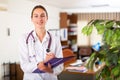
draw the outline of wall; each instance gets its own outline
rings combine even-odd
[[[30,1],[26,0],[27,1],[23,0],[6,0],[8,1],[6,5],[7,11],[0,11],[0,80],[2,80],[3,74],[3,62],[19,62],[19,51],[17,42],[21,34],[34,28],[33,27],[33,26],[30,19],[30,16],[32,8],[37,4],[41,4],[39,3]],[[47,25],[47,29],[52,29],[50,28],[58,29],[59,27],[59,13],[61,9],[59,8],[54,7],[43,4],[46,8],[48,10],[49,18]],[[8,27],[10,30],[10,36],[7,35],[7,31]]]

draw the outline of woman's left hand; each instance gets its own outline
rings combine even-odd
[[[52,73],[53,73],[53,71],[50,64],[49,62],[47,66],[43,64],[45,63],[43,62],[39,62],[37,66],[38,68],[39,69],[45,72]]]

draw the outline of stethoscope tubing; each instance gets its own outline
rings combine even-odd
[[[31,36],[33,40],[33,45],[31,46],[35,46],[35,39],[33,35],[34,30],[32,30],[28,35],[26,39],[26,43],[28,48],[29,60],[31,63],[30,58],[35,57],[33,58],[37,61],[35,52],[33,55],[33,52],[30,52],[29,39]],[[50,52],[50,48],[52,40],[50,33],[47,31],[48,34],[50,38],[49,37],[49,42],[47,47],[46,52]],[[32,51],[35,51],[35,47],[34,50]],[[33,50],[33,47],[32,48]]]

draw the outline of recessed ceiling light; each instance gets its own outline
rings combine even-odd
[[[110,5],[108,4],[100,4],[96,5],[91,5],[91,7],[108,7]]]

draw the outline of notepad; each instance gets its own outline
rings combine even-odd
[[[66,71],[67,70],[70,72],[84,72],[88,71],[86,67],[82,66],[68,66],[70,67],[66,67]]]
[[[51,68],[53,68],[69,60],[75,57],[76,56],[68,56],[70,57],[58,58],[54,58],[45,63],[43,63],[47,66],[49,63],[51,66]],[[34,70],[33,73],[44,73],[44,71],[42,71],[37,68],[37,69]]]
[[[70,64],[70,66],[79,66],[83,64],[82,60],[76,60],[76,62]]]

